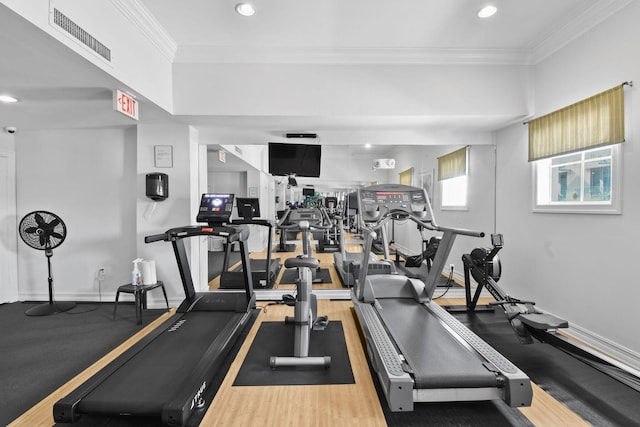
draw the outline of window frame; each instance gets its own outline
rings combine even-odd
[[[612,149],[611,158],[611,202],[594,201],[569,202],[551,202],[542,204],[538,202],[538,189],[540,168],[540,161],[550,159],[543,159],[531,162],[532,168],[532,211],[539,213],[560,213],[583,214],[622,214],[622,208],[621,200],[622,194],[622,149],[623,143],[609,145]],[[575,154],[598,150],[604,148],[601,146],[578,151]],[[545,169],[550,177],[551,171],[551,167]],[[562,157],[568,155],[566,153],[550,158]],[[581,160],[582,165],[590,160]],[[584,181],[584,176],[580,177],[582,184]]]

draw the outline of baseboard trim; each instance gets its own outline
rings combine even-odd
[[[628,372],[636,377],[640,378],[640,354],[612,341],[575,324],[570,323],[570,327],[561,331],[568,337],[586,344],[586,348],[583,348],[615,366]]]

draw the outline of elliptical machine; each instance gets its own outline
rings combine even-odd
[[[537,337],[537,332],[569,327],[567,321],[546,313],[542,313],[534,307],[535,302],[522,300],[509,296],[497,283],[501,275],[501,263],[497,255],[503,246],[503,234],[492,234],[491,239],[493,248],[476,248],[469,254],[464,254],[462,258],[464,266],[466,302],[467,311],[475,311],[479,308],[477,303],[483,288],[487,289],[496,300],[481,309],[492,309],[496,306],[500,306],[503,310],[506,317],[522,344],[533,344],[532,334]],[[477,283],[476,291],[472,297],[471,292],[471,287],[470,274]]]
[[[299,226],[302,233],[303,255],[285,260],[285,268],[296,268],[298,272],[297,289],[295,301],[292,296],[283,296],[286,305],[294,305],[294,317],[286,316],[285,322],[295,324],[294,349],[294,356],[270,356],[270,365],[272,369],[284,366],[315,366],[327,368],[331,365],[331,356],[309,356],[310,335],[312,330],[324,330],[328,324],[327,316],[317,317],[317,296],[312,293],[313,273],[318,269],[318,260],[311,257],[310,225],[308,221],[300,221]]]

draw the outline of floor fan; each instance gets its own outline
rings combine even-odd
[[[41,316],[48,315],[69,310],[76,306],[75,302],[55,302],[53,296],[53,280],[51,262],[51,258],[53,254],[53,250],[61,244],[65,240],[67,232],[66,226],[62,220],[55,214],[45,211],[35,211],[28,214],[20,221],[19,228],[19,233],[23,241],[29,246],[35,249],[44,251],[47,258],[48,270],[49,302],[35,306],[26,311],[25,314],[29,316]]]

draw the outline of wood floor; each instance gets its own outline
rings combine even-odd
[[[351,301],[321,300],[317,301],[319,315],[328,315],[329,319],[342,321],[355,383],[344,385],[299,386],[248,386],[236,387],[232,385],[262,321],[280,321],[287,315],[293,315],[293,308],[282,305],[270,305],[266,302],[259,301],[258,306],[263,307],[202,421],[203,426],[351,426],[386,426],[381,404],[386,404],[378,399],[370,373],[363,344]],[[131,345],[167,319],[173,312],[165,314],[71,380],[13,422],[10,426],[54,426],[52,415],[53,404],[83,382]],[[580,426],[589,424],[533,383],[534,397],[531,407],[519,409],[535,426]],[[317,285],[321,288],[341,287],[338,276],[333,267],[333,254],[316,254],[322,268],[328,268],[331,272],[332,283]],[[463,304],[463,300],[449,298],[440,300],[439,304],[450,305]],[[279,257],[295,256],[295,252],[273,254]],[[293,285],[275,285],[280,289],[293,289]],[[216,279],[210,283],[210,288],[217,288]],[[359,244],[348,249],[354,251],[359,250]],[[260,258],[264,254],[252,254]]]

